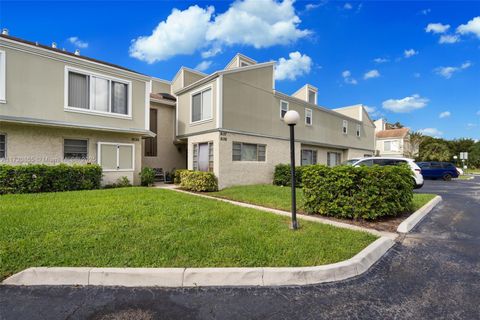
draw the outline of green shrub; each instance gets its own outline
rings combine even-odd
[[[155,172],[152,168],[146,167],[144,167],[141,171],[140,173],[141,183],[142,186],[147,186],[152,185],[155,181]]]
[[[125,187],[130,187],[132,186],[128,178],[129,177],[123,176],[119,178],[118,178],[115,184],[117,188],[118,187],[120,188]]]
[[[338,166],[332,168],[322,165],[312,165],[304,168],[302,177],[304,198],[304,209],[309,213],[314,213],[341,218],[348,218],[372,220],[387,216],[394,216],[404,213],[411,208],[413,196],[412,170],[407,166],[388,166],[382,167],[378,166],[368,167]]]
[[[0,165],[0,194],[15,193],[26,193],[49,192],[96,189],[100,188],[102,173],[102,168],[98,165],[70,165],[62,164],[49,166],[51,165],[31,164],[33,165]]]
[[[181,174],[186,171],[190,171],[186,169],[176,169],[174,172],[173,177],[174,175],[174,184],[180,185],[181,183]]]
[[[181,181],[180,186],[185,189],[190,191],[201,192],[210,192],[218,190],[218,184],[217,179],[213,173],[209,172],[182,170],[180,177]]]
[[[291,184],[291,172],[290,174],[291,166],[288,164],[279,164],[275,166],[273,185],[290,186]],[[296,186],[301,186],[302,184],[302,172],[304,167],[302,166],[296,166],[295,169]]]

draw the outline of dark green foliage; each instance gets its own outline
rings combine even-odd
[[[181,181],[180,186],[185,189],[190,191],[201,192],[210,192],[218,190],[218,184],[217,179],[213,173],[209,172],[182,170],[180,175]]]
[[[304,205],[305,212],[314,213],[342,218],[349,218],[373,220],[387,216],[395,216],[410,210],[412,205],[413,191],[412,172],[408,166],[388,166],[382,167],[378,166],[368,167],[337,166],[332,168],[322,165],[312,165],[304,168],[302,179],[303,183]]]
[[[52,166],[46,165],[38,165],[0,165],[0,194],[17,193],[27,193],[50,192],[98,189],[100,186],[102,175],[102,168],[98,165],[71,165],[61,164]]]
[[[140,173],[141,183],[142,186],[147,186],[152,185],[155,181],[155,172],[152,168],[146,167],[144,167],[141,171]]]
[[[273,183],[275,185],[286,186],[290,186],[291,184],[291,172],[290,174],[291,166],[288,164],[279,164],[275,166],[275,167]],[[302,184],[302,171],[304,167],[305,166],[296,166],[295,169],[296,186],[301,186]]]

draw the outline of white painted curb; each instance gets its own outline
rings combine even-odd
[[[143,268],[89,268],[35,267],[24,270],[4,280],[1,284],[8,285],[85,285],[139,287],[187,287],[210,286],[270,286],[293,285],[305,285],[342,280],[357,276],[365,272],[389,250],[396,242],[390,237],[381,237],[372,243],[352,258],[341,262],[322,266],[306,267],[268,268]]]
[[[397,229],[397,232],[402,233],[407,233],[411,231],[433,208],[440,202],[442,201],[442,197],[441,196],[437,196],[431,200],[426,204],[418,210],[411,215],[400,224]]]

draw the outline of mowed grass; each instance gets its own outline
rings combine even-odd
[[[274,186],[276,185],[259,184],[261,185],[238,186],[224,189],[218,192],[208,194],[211,195],[222,198],[248,203],[281,210],[289,211],[291,207],[291,191],[290,187]],[[414,193],[412,208],[412,212],[415,211],[432,199],[436,195],[426,194]],[[301,212],[302,209],[303,197],[302,188],[296,188],[297,202],[297,206]]]
[[[161,189],[135,187],[131,188],[88,191],[0,196],[0,279],[29,267],[37,266],[106,267],[249,267],[272,266],[308,266],[332,263],[350,258],[376,239],[370,234],[343,229],[321,224],[301,221],[301,229],[295,231],[289,230],[289,219],[266,212],[241,207],[218,201]]]

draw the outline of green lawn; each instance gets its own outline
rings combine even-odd
[[[304,266],[333,263],[350,258],[376,239],[373,235],[315,223],[302,221],[300,231],[289,230],[289,219],[253,209],[243,208],[226,203],[167,190],[137,187],[131,188],[72,192],[0,196],[0,279],[29,267],[38,266],[142,267],[207,267]]]
[[[240,186],[228,188],[214,193],[209,193],[209,195],[242,202],[283,210],[289,211],[291,207],[291,191],[290,187],[286,187],[271,185],[252,185],[248,186]],[[413,201],[413,210],[415,211],[432,199],[436,195],[426,194],[421,194],[415,193]],[[303,201],[303,193],[301,188],[297,188],[297,204],[300,210],[302,210],[301,205]]]

